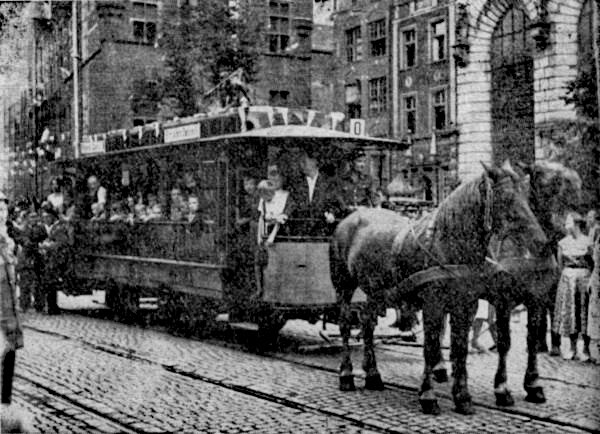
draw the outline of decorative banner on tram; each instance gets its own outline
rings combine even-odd
[[[201,137],[201,133],[200,122],[190,124],[178,126],[170,127],[165,127],[164,132],[164,142],[167,143],[179,142],[180,141],[198,139]]]

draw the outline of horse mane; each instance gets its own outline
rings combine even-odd
[[[434,229],[443,233],[455,234],[468,232],[472,232],[474,228],[483,228],[483,224],[482,207],[484,199],[481,193],[481,185],[484,181],[485,174],[461,184],[445,199],[443,200],[434,213]]]

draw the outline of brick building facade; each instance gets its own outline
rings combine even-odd
[[[391,37],[392,41],[391,60],[392,81],[391,90],[392,136],[412,143],[410,152],[392,161],[391,165],[404,182],[418,191],[421,198],[438,202],[444,198],[456,183],[457,148],[455,90],[455,67],[451,49],[454,44],[454,4],[447,0],[394,0],[391,5]]]

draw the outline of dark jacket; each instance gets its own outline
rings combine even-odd
[[[291,213],[291,219],[301,219],[306,220],[301,230],[308,235],[322,235],[327,234],[332,231],[331,225],[326,224],[325,213],[327,212],[332,213],[336,219],[342,218],[344,213],[344,206],[339,187],[336,183],[322,173],[319,173],[315,186],[312,201],[309,201],[309,195],[308,182],[304,176],[296,184],[291,193],[291,198],[293,205],[293,210]]]
[[[41,264],[41,256],[38,248],[39,244],[46,239],[47,235],[45,227],[38,220],[29,220],[22,229],[14,227],[14,240],[20,247],[18,252],[16,270],[36,270]]]

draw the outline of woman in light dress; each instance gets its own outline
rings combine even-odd
[[[569,360],[576,359],[587,362],[590,358],[589,346],[591,338],[587,335],[588,305],[589,298],[588,289],[588,282],[590,277],[589,260],[589,254],[592,240],[585,234],[585,220],[580,214],[572,213],[567,218],[565,224],[567,236],[560,240],[557,255],[559,269],[561,269],[561,276],[558,284],[554,314],[553,331],[564,337],[570,337],[570,348],[563,354],[563,358]],[[577,355],[577,344],[580,333],[584,342],[583,353]]]

